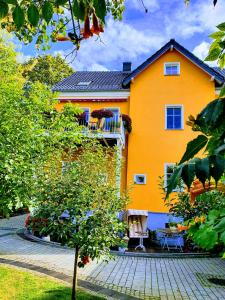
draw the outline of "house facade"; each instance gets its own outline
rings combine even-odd
[[[93,130],[94,122],[90,115],[93,110],[108,109],[114,113],[114,129],[110,128],[110,120],[106,122],[99,137],[109,146],[117,144],[121,152],[124,162],[120,178],[121,190],[132,185],[130,195],[131,201],[129,208],[140,210],[147,210],[149,214],[149,226],[152,230],[167,222],[169,218],[167,210],[164,204],[162,191],[159,186],[159,176],[164,176],[165,185],[172,173],[174,164],[179,161],[186,148],[186,143],[197,136],[185,122],[190,114],[194,116],[202,110],[207,104],[218,96],[218,91],[224,83],[225,72],[217,68],[211,68],[174,40],[170,41],[132,72],[130,63],[123,63],[123,71],[95,72],[77,72],[57,84],[53,90],[58,92],[60,102],[58,105],[58,109],[68,102],[78,105],[87,113],[85,123]],[[124,128],[121,119],[121,114],[127,114],[132,119],[132,131],[128,134]]]

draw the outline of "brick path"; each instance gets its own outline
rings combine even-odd
[[[83,269],[79,270],[79,278],[100,286],[142,299],[165,299],[170,300],[175,299],[212,300],[216,299],[220,300],[225,299],[225,287],[221,287],[210,284],[207,280],[208,277],[213,276],[220,278],[225,278],[225,261],[218,258],[189,258],[185,259],[167,258],[151,258],[129,257],[115,257],[115,259],[110,261],[108,264],[102,261],[92,263],[88,265]],[[16,235],[15,228],[21,228],[25,217],[16,217],[9,220],[0,220],[0,257],[11,259],[50,269],[68,275],[72,275],[73,259],[73,251],[68,249],[58,248],[25,240]]]

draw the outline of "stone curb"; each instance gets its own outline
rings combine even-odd
[[[41,273],[68,283],[71,284],[72,280],[72,276],[66,275],[56,271],[47,269],[47,268],[36,266],[28,263],[2,258],[0,258],[0,264],[12,265],[13,266],[22,268]],[[90,291],[97,293],[100,295],[120,300],[136,300],[140,298],[138,298],[115,291],[107,288],[102,287],[86,281],[84,280],[78,279],[78,286]]]
[[[117,256],[133,257],[148,258],[177,258],[181,258],[185,259],[192,258],[200,258],[215,257],[209,253],[185,253],[181,252],[173,253],[145,253],[135,252],[137,253],[132,252],[128,252],[122,253],[118,251],[111,251],[111,254]],[[34,236],[31,234],[25,229],[21,229],[17,231],[17,233],[20,237],[30,241],[39,243],[45,245],[58,248],[69,249],[71,250],[71,248],[65,246],[61,246],[60,243],[54,242],[45,241],[39,238]]]

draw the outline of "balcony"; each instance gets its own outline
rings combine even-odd
[[[114,139],[121,142],[121,144],[124,148],[125,144],[125,131],[124,126],[121,115],[115,115],[111,118],[103,118],[100,120],[96,121],[96,119],[91,118],[90,114],[86,113],[84,118],[78,118],[79,124],[79,125],[83,127],[82,133],[90,137],[102,139]]]

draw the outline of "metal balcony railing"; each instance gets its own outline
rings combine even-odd
[[[102,135],[103,137],[114,138],[120,137],[123,141],[124,144],[125,142],[125,133],[124,126],[121,115],[115,115],[111,118],[103,118],[100,120],[98,120],[91,118],[90,114],[86,113],[85,118],[78,118],[79,125],[84,127],[83,128],[83,133],[89,134]]]

